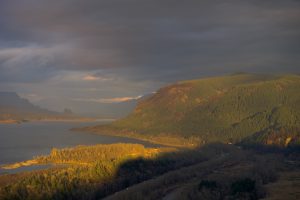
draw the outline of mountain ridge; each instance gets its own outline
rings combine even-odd
[[[30,120],[61,120],[78,119],[81,117],[74,115],[68,108],[67,111],[69,112],[59,113],[61,112],[50,111],[48,110],[35,105],[26,99],[20,97],[17,93],[13,92],[0,92],[0,123],[18,123]]]
[[[272,142],[268,142],[270,134],[276,132],[286,132],[285,137],[274,141],[274,145],[286,146],[299,143],[300,115],[300,90],[300,75],[276,75],[248,74],[236,74],[224,76],[214,77],[201,79],[182,81],[169,85],[158,90],[155,94],[144,100],[139,102],[135,109],[131,114],[124,118],[116,121],[109,125],[84,128],[83,130],[107,134],[114,134],[139,138],[157,142],[172,140],[176,140],[176,143],[184,145],[201,145],[213,142],[238,143],[248,141],[266,144]],[[255,139],[251,138],[255,135]]]

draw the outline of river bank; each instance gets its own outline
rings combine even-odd
[[[199,138],[187,138],[171,136],[166,134],[166,135],[151,136],[143,135],[133,132],[126,131],[120,130],[121,131],[116,130],[106,129],[105,128],[97,129],[97,127],[83,127],[79,128],[72,128],[71,131],[78,132],[93,133],[91,134],[110,136],[122,137],[139,140],[155,144],[172,147],[179,148],[188,148],[188,149],[197,147],[197,146],[201,145],[201,142]]]

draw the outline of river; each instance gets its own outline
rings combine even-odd
[[[74,122],[27,122],[29,123],[15,124],[0,124],[0,165],[22,161],[31,159],[35,156],[49,154],[53,147],[58,148],[73,147],[71,146],[82,145],[104,144],[121,143],[137,143],[145,145],[147,147],[157,147],[157,145],[135,139],[119,137],[99,135],[80,132],[74,132],[69,129],[76,127],[89,126],[102,123],[108,123],[106,122],[86,122],[82,123]]]

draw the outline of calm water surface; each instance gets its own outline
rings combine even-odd
[[[99,124],[99,122],[79,123],[71,122],[28,122],[30,123],[14,124],[0,124],[0,165],[4,164],[17,162],[32,159],[34,156],[48,154],[53,147],[60,148],[69,147],[79,145],[106,144],[117,143],[138,143],[150,147],[159,146],[138,140],[120,137],[106,136],[70,131],[70,128]]]

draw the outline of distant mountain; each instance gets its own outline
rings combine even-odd
[[[13,110],[17,112],[27,112],[46,113],[57,114],[59,113],[49,111],[45,109],[39,108],[41,107],[36,106],[31,103],[26,99],[22,98],[19,96],[14,92],[0,92],[0,106],[1,110],[7,109],[8,110],[9,109]]]
[[[34,105],[27,100],[22,98],[15,93],[13,92],[0,92],[0,119],[1,121],[10,120],[20,121],[27,120],[35,120],[60,119],[75,118],[76,116],[68,109],[66,109],[64,113],[61,113],[47,110]]]
[[[294,75],[276,76],[239,73],[227,76],[215,77],[195,80],[183,81],[162,88],[155,94],[139,102],[134,111],[127,117],[108,125],[84,128],[86,131],[90,131],[109,134],[130,136],[162,143],[191,145],[202,144],[219,141],[226,143],[235,143],[239,142],[250,143],[270,144],[284,146],[300,143],[300,75]]]

